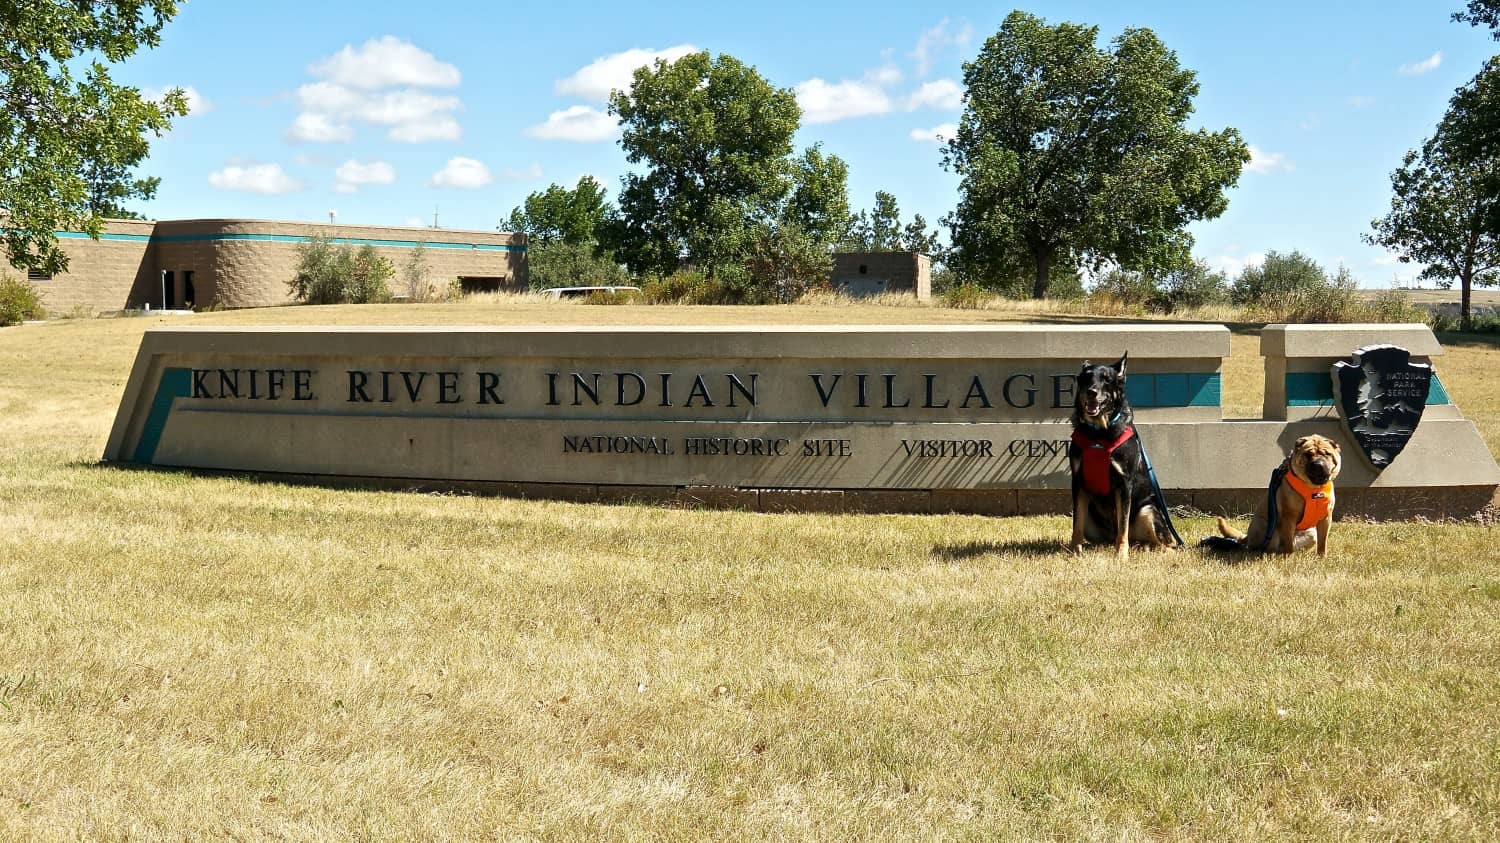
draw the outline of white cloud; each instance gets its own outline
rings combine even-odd
[[[390,35],[367,41],[357,49],[349,44],[333,55],[310,66],[308,71],[313,75],[342,85],[372,90],[397,86],[440,87],[455,87],[460,83],[461,74],[454,65],[439,61],[430,53],[396,37]]]
[[[289,140],[308,142],[337,142],[351,140],[355,124],[379,126],[386,129],[389,140],[412,143],[462,138],[462,128],[453,114],[462,109],[462,101],[456,96],[431,93],[420,88],[455,86],[461,77],[454,66],[437,61],[432,55],[392,36],[366,42],[359,50],[348,47],[308,69],[324,79],[299,86],[295,94],[301,111],[286,135]]]
[[[509,168],[501,171],[499,178],[505,181],[532,181],[541,179],[544,175],[543,169],[539,163],[533,163],[530,167],[520,170]]]
[[[300,86],[295,93],[299,106],[306,112],[349,114],[357,110],[365,103],[366,96],[343,85],[330,82],[315,82]]]
[[[585,105],[575,105],[561,111],[552,112],[544,123],[528,127],[524,132],[529,136],[542,139],[581,142],[597,142],[613,138],[618,130],[618,122],[614,117],[604,112]]]
[[[1407,63],[1400,66],[1399,71],[1402,75],[1422,75],[1438,68],[1442,64],[1443,55],[1441,51],[1437,51],[1427,58],[1417,62]]]
[[[462,128],[458,121],[450,117],[445,116],[425,121],[413,122],[393,127],[386,135],[390,140],[407,143],[420,143],[432,141],[456,141],[462,138]]]
[[[1263,253],[1253,253],[1242,256],[1230,254],[1218,256],[1209,261],[1212,268],[1223,272],[1232,279],[1239,275],[1246,268],[1252,266],[1258,266],[1264,263],[1265,257]]]
[[[949,18],[944,18],[934,27],[925,31],[920,35],[916,46],[910,54],[916,66],[918,76],[926,76],[931,70],[935,53],[947,47],[960,49],[968,43],[972,36],[972,27],[968,22],[954,23]]]
[[[958,125],[951,123],[945,123],[928,129],[917,128],[910,131],[909,137],[914,140],[933,143],[940,143],[951,139],[956,136]]]
[[[408,227],[425,227],[425,222],[422,218],[416,217],[408,217],[403,224]]]
[[[433,175],[429,181],[429,186],[442,188],[465,189],[476,189],[492,183],[494,179],[488,168],[478,160],[462,157],[455,157],[450,159],[444,167]]]
[[[1293,171],[1294,165],[1281,153],[1274,153],[1259,149],[1253,145],[1249,145],[1251,161],[1244,166],[1246,171],[1259,174],[1266,174],[1281,171]]]
[[[202,114],[213,110],[217,107],[203,95],[194,86],[174,86],[180,89],[186,101],[188,115]],[[163,87],[159,88],[148,87],[141,90],[141,94],[144,99],[159,102],[172,88]]]
[[[962,107],[963,89],[956,81],[947,78],[924,83],[914,92],[903,97],[895,96],[889,89],[902,78],[901,73],[888,63],[865,73],[861,79],[830,82],[820,78],[808,79],[796,85],[794,90],[806,123],[815,124],[889,113],[896,109],[913,110],[924,108],[955,110]]]
[[[349,124],[337,122],[325,114],[307,112],[298,115],[286,133],[286,139],[295,142],[328,143],[335,142],[347,142],[354,136]]]
[[[1358,108],[1366,107],[1375,103],[1375,97],[1357,95],[1349,98],[1346,102],[1351,106]]]
[[[401,89],[368,98],[354,110],[354,116],[363,121],[382,126],[402,126],[439,118],[440,115],[460,109],[462,105],[457,97],[432,95],[425,92],[409,89]]]
[[[1387,251],[1374,258],[1371,262],[1378,266],[1392,266],[1399,265],[1401,262],[1398,254]]]
[[[284,194],[302,190],[303,184],[288,175],[279,164],[244,165],[231,165],[209,175],[209,182],[215,189],[239,191],[263,194]]]
[[[961,85],[950,79],[941,79],[922,84],[920,88],[908,98],[907,105],[908,110],[915,110],[923,107],[945,110],[957,110],[962,108],[964,91]]]
[[[820,78],[813,78],[797,84],[794,90],[806,123],[812,124],[833,122],[858,117],[888,113],[892,108],[891,98],[877,82],[865,80],[847,80],[831,84]]]
[[[901,81],[904,77],[900,69],[889,61],[879,67],[866,73],[865,78],[869,81],[882,86],[889,86]]]
[[[394,168],[389,163],[382,161],[373,161],[365,163],[352,159],[338,167],[335,173],[336,181],[333,190],[342,193],[355,193],[361,185],[373,185],[392,184],[397,180]]]
[[[611,90],[628,90],[632,82],[633,74],[637,68],[651,64],[660,59],[671,62],[691,53],[698,52],[699,48],[689,44],[681,44],[661,50],[636,48],[600,57],[568,77],[557,82],[554,89],[557,93],[577,96],[595,102],[607,102]]]

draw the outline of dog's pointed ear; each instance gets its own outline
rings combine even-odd
[[[1126,374],[1126,370],[1128,354],[1127,350],[1122,356],[1115,367],[1120,377],[1124,378]]]

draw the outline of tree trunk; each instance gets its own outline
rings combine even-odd
[[[1033,289],[1033,299],[1042,300],[1046,298],[1049,285],[1049,277],[1050,265],[1052,256],[1049,251],[1036,256],[1036,271]]]
[[[1460,272],[1461,290],[1460,329],[1465,332],[1472,331],[1471,304],[1471,292],[1475,261],[1475,255],[1478,238],[1477,231],[1471,231],[1468,240]]]
[[[1465,271],[1461,278],[1461,298],[1460,327],[1462,331],[1467,332],[1472,331],[1471,302],[1472,270],[1466,267]]]

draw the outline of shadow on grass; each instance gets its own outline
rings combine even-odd
[[[1062,541],[1035,539],[994,542],[971,542],[960,544],[935,546],[932,551],[933,556],[948,561],[959,561],[994,554],[1042,555],[1047,554],[1066,554],[1067,551]]]

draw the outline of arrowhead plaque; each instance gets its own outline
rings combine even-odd
[[[1433,374],[1431,365],[1411,362],[1408,349],[1393,345],[1372,345],[1356,349],[1351,360],[1336,362],[1332,368],[1335,403],[1351,435],[1373,468],[1379,471],[1390,465],[1410,440],[1424,412]]]

